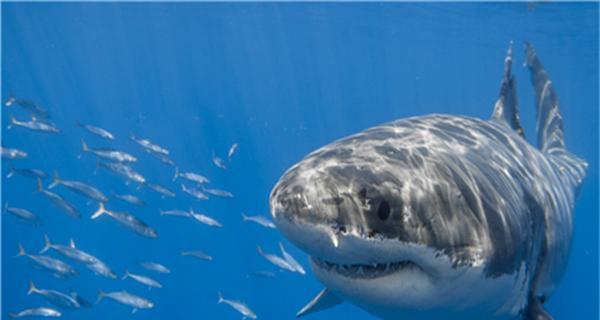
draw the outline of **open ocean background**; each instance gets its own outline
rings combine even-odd
[[[2,318],[23,308],[47,305],[40,295],[26,296],[29,278],[40,288],[75,291],[94,303],[98,287],[105,291],[126,290],[152,300],[156,307],[131,314],[131,309],[107,300],[89,309],[63,311],[63,319],[241,319],[241,315],[225,305],[217,305],[217,293],[246,302],[263,319],[289,319],[322,288],[309,270],[306,276],[277,270],[255,252],[258,244],[268,252],[277,252],[279,240],[308,269],[307,256],[284,240],[278,231],[242,221],[241,213],[268,215],[268,194],[282,172],[311,151],[331,141],[381,123],[404,117],[434,113],[462,114],[488,119],[497,96],[508,42],[515,40],[514,68],[523,123],[530,142],[535,136],[533,91],[525,68],[522,41],[532,41],[554,84],[560,100],[568,149],[591,164],[577,203],[572,257],[565,277],[547,306],[556,319],[598,319],[598,142],[598,3],[376,3],[370,4],[342,3],[2,3],[2,100],[12,95],[38,102],[50,111],[52,120],[63,130],[58,136],[32,132],[22,128],[7,129],[10,114],[24,121],[28,115],[22,109],[2,107],[2,145],[28,151],[28,159],[2,162],[2,204],[29,209],[45,221],[40,227],[20,223],[12,215],[2,214]],[[5,178],[11,164],[18,168],[39,168],[50,174],[56,169],[61,177],[90,183],[111,197],[107,208],[134,213],[158,231],[158,239],[141,238],[105,216],[89,219],[98,206],[60,186],[53,189],[76,205],[83,215],[79,220],[66,216],[37,192],[35,180],[18,176]],[[120,277],[116,280],[100,277],[74,262],[80,276],[62,281],[34,268],[27,258],[14,258],[19,242],[32,254],[42,249],[44,233],[55,243],[65,244],[73,237],[78,247],[105,261]],[[233,192],[236,198],[196,201],[181,192],[179,181],[171,182],[175,168],[162,163],[129,140],[130,131],[167,148],[179,168],[208,176],[212,186]],[[140,158],[133,167],[149,180],[176,190],[176,197],[164,199],[146,187],[138,187],[96,167],[95,156],[85,153],[80,160],[82,137],[91,147],[111,147],[129,152]],[[159,215],[159,210],[191,208],[220,220],[224,228],[211,228],[191,220]],[[328,311],[313,315],[311,319],[372,319],[371,315],[347,303]],[[131,280],[119,280],[126,269],[158,279],[165,288],[151,290]],[[101,126],[117,135],[114,141],[101,140],[75,125],[79,122]],[[141,209],[112,198],[111,191],[136,194],[149,204]],[[240,145],[226,171],[213,166],[212,152],[224,158],[233,142]],[[160,261],[173,271],[169,275],[154,274],[139,267],[138,261]],[[210,262],[179,256],[185,250],[203,250],[215,258]],[[270,279],[247,277],[248,272],[270,269],[278,275]]]

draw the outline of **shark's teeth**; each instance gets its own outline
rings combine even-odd
[[[350,277],[365,278],[372,278],[384,276],[407,268],[419,268],[419,266],[410,261],[406,261],[383,263],[379,264],[375,263],[365,264],[338,264],[315,258],[313,258],[314,263],[323,269],[341,274],[342,275]]]

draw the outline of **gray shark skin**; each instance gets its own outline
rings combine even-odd
[[[526,44],[527,62],[536,94],[538,149],[527,142],[520,124],[514,80],[511,74],[512,44],[507,55],[500,93],[490,120],[462,116],[438,114],[402,119],[371,128],[318,149],[287,170],[274,187],[270,196],[271,213],[278,228],[286,237],[309,255],[313,272],[326,288],[299,312],[298,316],[327,309],[346,300],[381,318],[390,319],[552,319],[543,306],[559,283],[567,265],[573,229],[574,202],[588,164],[567,151],[563,137],[563,125],[554,88],[531,45]]]

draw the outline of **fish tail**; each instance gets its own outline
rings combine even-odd
[[[52,182],[48,187],[48,189],[52,189],[53,188],[61,182],[58,172],[55,170],[53,174],[53,178]]]
[[[6,108],[7,107],[11,107],[16,101],[16,98],[14,96],[10,95],[5,103]]]
[[[98,289],[98,297],[95,303],[96,304],[97,304],[104,298],[105,294],[102,290],[103,289]]]
[[[30,295],[33,293],[34,293],[38,290],[35,286],[32,280],[30,278],[29,283],[29,288],[27,294]]]
[[[244,213],[240,214],[242,215],[243,221],[247,221],[248,220],[248,216]]]
[[[257,244],[257,251],[260,255],[264,256],[264,252],[259,244],[258,246]]]
[[[283,242],[279,242],[279,247],[282,254],[284,254],[286,251],[282,243]]]
[[[125,272],[122,278],[121,278],[122,280],[126,279],[130,276],[130,272],[129,274],[128,269],[125,269]]]
[[[221,292],[218,292],[218,303],[223,303],[224,301],[224,299]]]
[[[83,153],[84,152],[88,152],[89,150],[89,148],[86,142],[82,139],[81,140],[81,144]]]
[[[91,219],[95,219],[101,215],[108,212],[104,207],[104,204],[101,202],[100,201],[98,210],[91,216]]]
[[[3,209],[3,212],[6,213],[8,209],[8,202],[5,202]]]
[[[45,244],[43,248],[40,252],[41,255],[50,249],[52,245],[48,236],[46,235],[48,234],[44,234],[44,240]]]
[[[172,181],[175,181],[179,176],[179,171],[177,166],[175,166],[175,173],[173,178]]]
[[[6,177],[7,179],[12,177],[15,173],[16,171],[14,167],[14,165],[13,167],[11,164],[10,169]]]
[[[42,182],[40,178],[37,178],[37,191],[40,192],[43,190]]]
[[[16,257],[25,256],[26,254],[25,250],[21,243],[19,243],[18,246],[18,255],[17,253]]]
[[[18,314],[14,313],[8,313],[9,318],[13,319],[18,317]]]
[[[7,129],[12,129],[12,127],[16,124],[16,120],[17,121],[13,115],[11,115],[10,118],[10,122],[8,126],[7,125]]]

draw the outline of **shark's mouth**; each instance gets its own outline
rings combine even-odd
[[[412,261],[406,260],[395,262],[368,264],[343,264],[335,263],[314,257],[310,257],[314,266],[329,272],[333,272],[345,277],[370,279],[375,278],[382,277],[405,270],[418,270],[422,271],[421,267]]]

